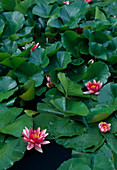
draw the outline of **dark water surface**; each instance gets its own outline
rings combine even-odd
[[[62,146],[57,144],[56,142],[52,140],[50,144],[46,145],[43,147],[43,152],[45,153],[40,153],[33,149],[29,151],[26,151],[24,156],[20,161],[16,162],[15,163],[9,170],[55,170],[59,167],[61,163],[70,158],[71,158],[71,149],[67,149]]]

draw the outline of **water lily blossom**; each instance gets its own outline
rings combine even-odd
[[[36,48],[40,48],[39,43],[34,44],[35,43],[34,41],[32,43],[29,43],[29,44],[32,44],[34,46],[31,48],[30,52],[32,52],[34,49],[36,49]],[[22,49],[25,49],[25,47],[22,47]],[[28,44],[25,44],[28,45]],[[34,45],[33,44],[34,44]]]
[[[87,88],[89,91],[83,92],[85,94],[94,94],[92,93],[96,94],[99,94],[99,90],[101,89],[102,85],[103,84],[99,82],[101,81],[96,82],[96,80],[93,80],[93,82],[89,81],[89,82],[85,84]]]
[[[55,86],[51,81],[51,79],[50,75],[47,75],[46,78],[48,82],[46,84],[48,88],[55,87]]]
[[[83,0],[87,2],[87,3],[91,3],[93,1],[91,0]]]
[[[64,3],[68,5],[69,5],[69,1],[64,1],[66,2],[62,2]]]
[[[111,124],[107,124],[106,122],[100,122],[98,126],[101,132],[106,132],[110,130],[111,126]]]
[[[41,131],[40,132],[40,127],[36,130],[34,130],[34,132],[32,128],[28,129],[26,126],[25,129],[24,128],[22,133],[24,137],[23,138],[27,143],[28,141],[27,150],[31,150],[33,147],[38,151],[42,153],[43,153],[43,151],[41,147],[41,145],[49,144],[50,142],[45,140],[45,138],[48,134],[47,132],[46,134],[46,129],[45,129]]]

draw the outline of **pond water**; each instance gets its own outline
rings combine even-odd
[[[55,170],[59,167],[61,163],[70,158],[71,158],[71,149],[67,149],[62,146],[57,144],[53,139],[50,144],[43,146],[43,153],[40,153],[33,149],[29,151],[26,151],[23,158],[19,161],[14,163],[14,165],[8,170]]]

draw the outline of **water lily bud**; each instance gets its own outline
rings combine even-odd
[[[88,65],[95,63],[94,62],[93,58],[92,60],[91,58],[88,62]]]

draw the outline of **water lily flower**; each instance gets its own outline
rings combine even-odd
[[[40,132],[40,127],[36,130],[34,130],[34,132],[32,128],[28,129],[26,126],[25,129],[24,128],[22,133],[24,137],[23,138],[27,143],[28,141],[27,150],[31,150],[33,147],[38,151],[42,153],[43,153],[43,151],[41,147],[41,145],[49,144],[50,142],[45,140],[45,138],[48,134],[47,132],[46,134],[46,129],[45,129],[41,131]]]
[[[35,43],[34,41],[32,43],[29,43],[29,44],[32,44],[34,46],[31,48],[30,52],[32,52],[34,49],[36,49],[36,48],[40,48],[39,43],[34,44]],[[22,47],[22,49],[25,49],[25,47]],[[25,44],[28,45],[28,44]],[[34,45],[33,44],[34,44]]]
[[[48,82],[46,84],[48,88],[55,87],[55,86],[51,81],[50,75],[47,75],[46,78]]]
[[[114,18],[117,18],[115,15]]]
[[[87,3],[91,3],[93,1],[91,0],[83,0],[87,2]]]
[[[64,1],[66,2],[62,2],[64,3],[68,5],[69,5],[69,1]]]
[[[98,126],[101,132],[106,132],[110,130],[111,126],[111,124],[107,124],[106,122],[100,122]]]
[[[85,84],[87,88],[89,91],[83,92],[85,94],[94,94],[92,93],[96,94],[99,94],[99,90],[101,89],[102,85],[103,84],[99,82],[101,81],[96,82],[96,80],[93,80],[93,82],[89,81],[89,82]]]

